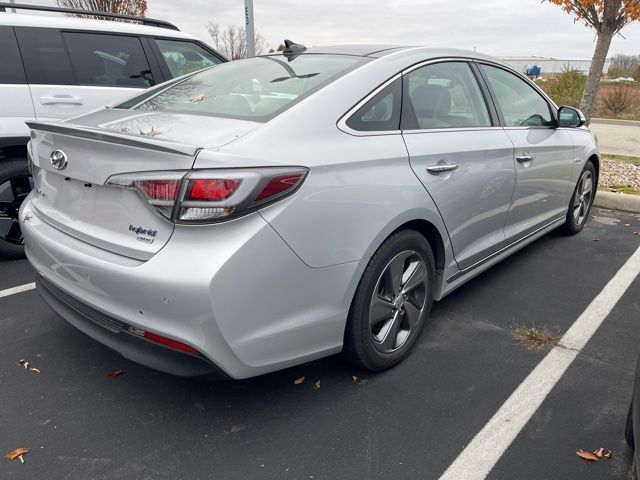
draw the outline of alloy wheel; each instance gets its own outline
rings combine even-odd
[[[573,215],[575,224],[579,226],[584,222],[589,210],[593,194],[593,176],[589,170],[583,172],[577,187],[573,207]]]
[[[22,245],[24,242],[20,228],[18,215],[20,206],[31,190],[33,186],[33,182],[31,177],[27,175],[23,175],[10,178],[0,185],[0,239],[12,244],[18,245]]]
[[[412,250],[406,250],[396,255],[385,267],[377,282],[370,302],[369,315],[369,326],[374,346],[379,351],[383,353],[391,353],[402,347],[408,340],[412,332],[417,330],[424,316],[428,289],[428,272],[424,259],[416,252]]]

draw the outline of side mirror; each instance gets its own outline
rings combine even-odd
[[[568,106],[561,106],[558,111],[558,127],[565,128],[577,128],[582,126],[586,124],[586,119],[583,113],[579,110],[575,108]]]

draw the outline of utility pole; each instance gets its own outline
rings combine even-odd
[[[255,40],[254,27],[253,4],[253,0],[245,0],[245,22],[246,44],[247,57],[255,57]]]

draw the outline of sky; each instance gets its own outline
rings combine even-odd
[[[265,38],[269,46],[275,48],[286,38],[308,46],[353,43],[371,43],[409,45],[442,46],[474,50],[496,56],[521,55],[535,55],[565,58],[591,58],[595,44],[595,31],[577,23],[557,6],[538,0],[318,0],[313,1],[277,0],[254,0],[255,30]],[[148,0],[148,17],[164,19],[176,24],[181,29],[211,44],[206,28],[208,21],[223,26],[244,24],[244,0]],[[640,55],[640,24],[636,23],[626,27],[621,36],[615,37],[608,55],[622,54]],[[19,3],[55,4],[54,0],[24,0]]]

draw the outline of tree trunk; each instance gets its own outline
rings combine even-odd
[[[598,37],[585,88],[580,104],[580,108],[584,114],[587,120],[587,126],[590,122],[594,107],[598,88],[606,59],[613,36],[613,34],[609,33],[598,32]]]

